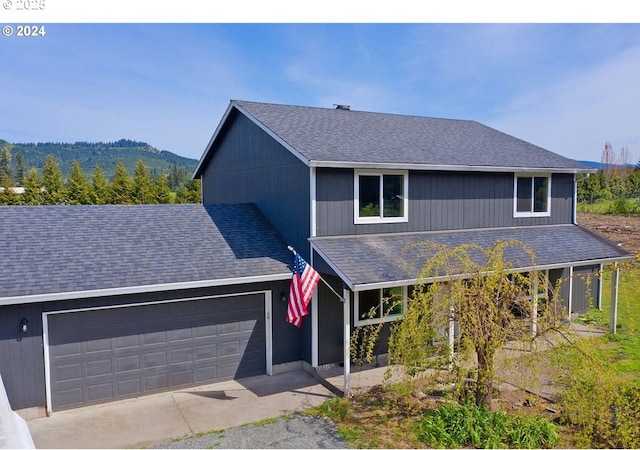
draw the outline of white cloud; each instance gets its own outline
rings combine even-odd
[[[616,150],[624,146],[628,147],[632,163],[636,162],[640,153],[640,123],[637,119],[640,105],[640,90],[637,85],[640,78],[640,44],[612,55],[561,80],[516,97],[503,108],[500,115],[486,122],[492,126],[553,151],[575,159],[599,161],[606,141],[610,142]]]

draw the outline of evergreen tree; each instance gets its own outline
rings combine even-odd
[[[20,194],[15,193],[13,188],[14,183],[12,179],[8,174],[4,174],[2,184],[0,191],[0,204],[5,205],[16,205],[20,204],[22,199]]]
[[[78,160],[74,160],[69,175],[67,182],[68,188],[68,196],[70,204],[92,204],[91,191],[91,185],[82,169]]]
[[[636,199],[636,205],[638,203],[637,199],[640,199],[640,170],[636,169],[631,172],[627,181],[628,185],[628,189],[629,197]]]
[[[12,178],[11,161],[12,160],[11,153],[8,146],[4,146],[0,155],[0,184],[5,184],[5,178]],[[12,184],[14,182],[11,180]]]
[[[112,204],[128,204],[132,203],[132,182],[126,166],[120,161],[117,165],[111,187],[112,199]]]
[[[67,200],[62,173],[58,162],[53,155],[49,154],[46,159],[43,170],[42,178],[42,182],[44,189],[44,198],[45,204],[51,205],[60,204],[64,204]]]
[[[132,199],[134,203],[143,204],[156,203],[154,188],[155,186],[150,177],[146,166],[142,160],[138,160],[136,164],[132,189]]]
[[[31,168],[29,171],[27,176],[24,180],[24,185],[25,191],[23,195],[23,203],[27,205],[40,205],[44,204],[44,197],[43,193],[42,184],[39,178],[37,170],[35,168]]]
[[[577,178],[578,188],[578,201],[581,202],[593,203],[600,198],[602,198],[603,192],[603,182],[604,180],[602,170],[592,174],[579,174]]]
[[[111,201],[111,190],[108,179],[106,177],[104,172],[99,165],[96,165],[92,176],[92,187],[93,187],[91,195],[93,204],[109,204]]]
[[[178,190],[176,197],[176,203],[201,203],[201,179],[196,180],[189,180],[183,187]]]
[[[179,186],[182,184],[184,176],[182,172],[178,166],[176,162],[174,162],[168,177],[168,183],[170,190],[177,191]]]
[[[16,170],[15,168],[16,176],[16,186],[24,186],[24,179],[27,175],[27,171],[23,156],[21,152],[17,152],[15,157],[16,163]]]
[[[168,185],[168,176],[165,174],[160,174],[155,180],[155,184],[156,184],[155,188],[156,196],[157,203],[166,204],[171,202],[171,191]]]

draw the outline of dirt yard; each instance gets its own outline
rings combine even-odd
[[[621,243],[623,248],[635,254],[640,253],[640,216],[628,216],[610,215],[587,213],[578,213],[577,218],[578,224],[590,229],[616,242]]]

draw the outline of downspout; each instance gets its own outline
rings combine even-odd
[[[311,308],[311,323],[312,327],[311,334],[311,364],[313,368],[317,368],[319,364],[319,346],[318,301],[318,290],[317,288],[312,297]],[[316,237],[316,167],[310,167],[309,175],[310,179],[309,194],[310,192],[310,224],[309,237]],[[310,261],[313,268],[314,262],[314,253],[311,243],[309,243]]]
[[[574,173],[573,178],[574,185],[573,194],[573,212],[572,210],[573,216],[573,224],[576,225],[578,224],[577,219],[577,193],[578,187],[577,178],[577,174]]]

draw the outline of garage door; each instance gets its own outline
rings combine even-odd
[[[249,295],[171,302],[60,313],[45,314],[48,329],[50,396],[51,410],[58,410],[216,381],[266,373],[264,292]]]

